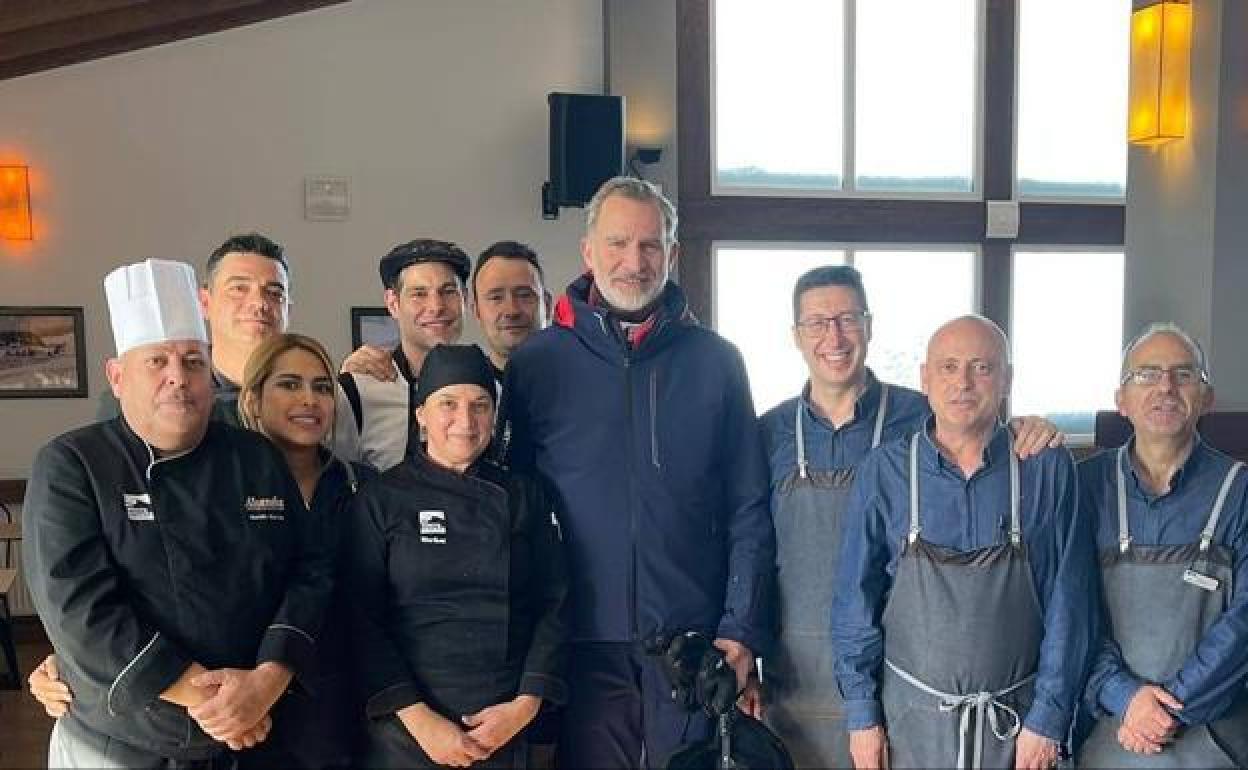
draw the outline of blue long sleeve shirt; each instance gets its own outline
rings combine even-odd
[[[1022,535],[1043,618],[1044,634],[1040,651],[1033,704],[1024,718],[1024,727],[1058,742],[1066,738],[1080,694],[1096,627],[1096,593],[1087,587],[1096,576],[1090,525],[1079,512],[1075,464],[1067,449],[1049,449],[1020,463],[1021,517]],[[863,461],[851,492],[842,545],[831,622],[837,674],[851,731],[883,724],[879,695],[879,675],[884,659],[884,638],[881,622],[909,527],[908,439],[899,439],[882,446]],[[919,446],[920,522],[925,541],[964,552],[1003,543],[1008,539],[1010,502],[1009,461],[1011,434],[1002,425],[985,450],[981,467],[969,478],[931,442],[932,420],[927,421]]]
[[[769,460],[773,509],[777,490],[787,476],[795,470],[797,463],[795,416],[797,408],[803,409],[806,460],[811,469],[828,470],[856,467],[871,450],[875,424],[881,400],[882,384],[868,368],[866,388],[856,402],[853,420],[838,428],[818,414],[811,404],[809,382],[799,396],[785,401],[770,410],[760,418]],[[910,434],[920,429],[930,413],[926,398],[922,393],[890,383],[881,443]]]
[[[1248,473],[1241,471],[1229,492],[1215,532],[1214,542],[1228,546],[1233,551],[1233,588],[1228,607],[1221,617],[1212,625],[1178,671],[1160,685],[1185,705],[1176,717],[1186,724],[1205,724],[1221,716],[1241,692],[1248,677]],[[1168,493],[1153,496],[1140,482],[1130,458],[1124,458],[1128,525],[1133,543],[1144,545],[1184,545],[1198,542],[1232,459],[1197,440],[1187,460],[1175,474]],[[1085,702],[1095,716],[1121,715],[1140,686],[1146,684],[1125,666],[1118,643],[1109,635],[1107,619],[1102,627],[1107,630],[1098,647],[1088,681]],[[1117,451],[1109,451],[1083,461],[1079,467],[1082,508],[1094,517],[1097,549],[1118,548],[1116,471]],[[1165,608],[1159,607],[1159,624],[1164,623]]]

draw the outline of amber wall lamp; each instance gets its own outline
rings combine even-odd
[[[0,239],[9,240],[33,240],[29,185],[29,169],[25,166],[0,166]]]
[[[1191,4],[1176,0],[1164,0],[1132,11],[1131,25],[1128,138],[1131,143],[1154,145],[1186,136],[1189,110],[1190,66],[1192,28]]]

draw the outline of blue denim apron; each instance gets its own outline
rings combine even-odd
[[[773,513],[777,542],[778,588],[780,623],[777,652],[767,673],[768,702],[764,721],[781,738],[798,768],[851,768],[844,709],[835,677],[829,626],[834,583],[841,538],[841,521],[856,468],[810,469],[806,460],[803,420],[804,405],[799,401],[795,414],[797,466],[780,484]],[[888,403],[888,386],[883,384],[873,431],[872,448],[880,444]]]
[[[1233,555],[1228,547],[1212,544],[1215,530],[1231,485],[1243,464],[1237,462],[1230,467],[1211,509],[1198,543],[1177,546],[1133,545],[1128,527],[1124,463],[1129,461],[1125,444],[1116,457],[1119,536],[1118,547],[1104,550],[1100,555],[1103,591],[1112,634],[1131,673],[1147,682],[1163,682],[1178,671],[1208,630],[1228,606],[1233,590]],[[1248,693],[1242,693],[1227,715],[1211,724],[1181,727],[1172,743],[1167,744],[1159,754],[1139,754],[1125,750],[1116,739],[1121,717],[1100,719],[1078,754],[1078,766],[1093,768],[1233,768],[1248,760],[1248,751],[1241,745],[1248,741]]]
[[[885,660],[881,681],[881,698],[892,768],[947,768],[1014,767],[1014,743],[1034,694],[1034,682],[1043,630],[1041,610],[1021,536],[1019,461],[1010,451],[1010,525],[1007,542],[963,552],[926,542],[921,536],[918,454],[919,433],[913,435],[910,447],[910,528],[882,620]]]

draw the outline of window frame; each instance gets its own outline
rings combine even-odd
[[[1030,203],[1049,203],[1104,206],[1125,206],[1126,201],[1125,194],[1118,196],[1057,196],[1024,194],[1019,187],[1018,163],[1019,153],[1019,110],[1014,108],[1012,126],[1012,154],[1011,158],[1012,174],[1011,196],[1015,201]],[[1020,90],[1021,78],[1021,70],[1017,53],[1021,45],[1021,33],[1022,15],[1017,4],[1020,0],[1009,0],[1015,4],[1014,23],[1014,33],[1013,94],[1017,96]]]
[[[784,241],[743,241],[715,240],[711,244],[712,288],[718,281],[718,249],[790,251],[837,250],[846,252],[846,261],[838,264],[855,265],[855,251],[923,252],[971,252],[973,312],[983,312],[982,252],[978,243],[899,243]],[[717,314],[711,318],[713,328],[719,328],[719,318]],[[787,319],[785,328],[792,328],[792,321]],[[1091,252],[1096,249],[1084,249]]]
[[[1058,254],[1081,253],[1123,254],[1124,270],[1126,261],[1125,247],[1116,247],[1110,244],[1078,244],[1071,243],[1058,245],[1030,244],[1015,244],[1010,247],[1010,265],[1012,273],[1017,251]],[[1065,444],[1073,448],[1086,448],[1094,446],[1094,433],[1067,433]],[[1011,289],[1009,297],[1009,307],[1010,317],[1014,318],[1013,305],[1014,293]],[[1126,284],[1124,275],[1123,320],[1123,331],[1126,332],[1125,319],[1125,300]],[[1121,344],[1117,353],[1121,356]],[[1094,424],[1096,412],[1093,412]]]
[[[841,189],[757,186],[721,184],[718,180],[717,86],[715,37],[717,0],[707,0],[709,103],[710,192],[712,196],[750,196],[806,198],[882,200],[975,201],[983,200],[983,183],[984,89],[986,60],[984,46],[987,0],[975,0],[976,43],[972,105],[971,189],[967,191],[926,192],[897,190],[883,191],[858,189],[856,185],[856,98],[857,46],[856,25],[858,0],[844,0],[844,15],[842,29],[842,105]]]
[[[879,197],[799,197],[790,195],[720,194],[713,190],[711,86],[711,0],[678,0],[678,116],[680,236],[682,249],[680,279],[696,316],[714,319],[713,244],[722,241],[868,244],[900,249],[905,244],[978,244],[979,252],[981,311],[1009,332],[1013,246],[1046,247],[1067,245],[1124,247],[1125,203],[1046,202],[1014,199],[1015,107],[1017,80],[1017,0],[983,0],[982,89],[980,148],[981,197],[973,200]],[[990,239],[985,236],[986,200],[1016,200],[1020,211],[1020,229],[1016,239]]]

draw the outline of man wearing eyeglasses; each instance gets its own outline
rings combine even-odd
[[[854,767],[1010,767],[1034,770],[1053,766],[1073,720],[1095,631],[1095,593],[1087,589],[1095,577],[1089,520],[1079,515],[1075,466],[1068,450],[1049,449],[1021,462],[1012,450],[1010,433],[997,416],[1012,379],[1008,342],[999,327],[981,316],[965,316],[946,323],[931,337],[920,377],[933,414],[914,435],[884,445],[860,464],[846,513],[831,616],[837,676],[845,701]]]
[[[1084,700],[1097,721],[1079,756],[1080,767],[1242,767],[1248,764],[1248,505],[1248,477],[1240,463],[1204,444],[1196,423],[1213,405],[1214,395],[1203,350],[1187,332],[1169,323],[1151,325],[1126,348],[1116,403],[1121,414],[1131,422],[1135,433],[1125,446],[1089,459],[1080,465],[1081,506],[1096,516],[1096,543],[1100,552],[1104,636],[1092,666]]]
[[[761,420],[771,469],[771,505],[776,532],[780,612],[778,653],[767,670],[768,722],[784,740],[798,767],[822,768],[850,766],[844,710],[832,670],[832,651],[828,627],[843,515],[856,469],[873,447],[919,430],[930,413],[924,395],[909,388],[880,382],[865,363],[871,336],[871,317],[861,276],[852,266],[824,266],[810,270],[799,278],[793,290],[793,339],[807,365],[809,378],[801,394],[771,409]],[[1041,418],[1014,421],[1016,451],[1025,458],[1061,441],[1053,426]]]

